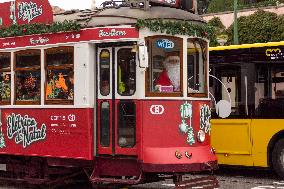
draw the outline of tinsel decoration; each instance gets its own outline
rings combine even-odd
[[[151,31],[155,32],[159,31],[163,33],[174,35],[178,34],[183,35],[193,36],[207,38],[213,34],[214,30],[214,28],[205,24],[193,24],[192,22],[188,21],[174,21],[158,19],[152,20],[146,20],[138,19],[136,24],[136,28],[139,29],[143,28],[147,28]]]
[[[62,22],[55,22],[49,25],[38,23],[20,25],[14,24],[9,27],[0,27],[0,38],[10,37],[28,35],[36,34],[53,33],[61,32],[78,31],[82,28],[81,27],[80,25],[74,21],[68,21],[66,20]]]

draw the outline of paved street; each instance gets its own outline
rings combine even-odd
[[[222,167],[216,174],[220,185],[219,189],[284,189],[284,181],[278,178],[272,171],[263,169],[251,169],[229,168],[224,168]],[[174,187],[172,180],[165,180],[165,181],[146,184],[128,187],[119,187],[124,189],[128,188],[129,189],[173,189]],[[54,189],[91,189],[84,183],[81,182],[77,183],[69,183],[56,188]],[[25,188],[29,189],[32,187],[14,186],[5,183],[1,183],[0,189],[21,189]],[[115,189],[120,188],[117,186],[103,185],[98,188],[105,189]],[[193,177],[197,177],[208,176],[205,174],[203,175],[193,175],[195,176],[186,175],[184,179],[188,179]],[[33,188],[38,188],[37,186]]]

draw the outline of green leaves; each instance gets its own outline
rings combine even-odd
[[[146,20],[138,19],[136,24],[136,28],[138,29],[147,28],[151,31],[156,32],[160,31],[161,33],[165,33],[173,35],[179,34],[181,35],[185,35],[201,37],[207,38],[214,33],[214,28],[210,26],[206,26],[205,24],[194,24],[188,21],[168,21],[170,20],[165,21],[161,19],[150,20]]]
[[[284,39],[283,37],[284,29],[283,24],[284,26],[284,21],[283,16],[277,16],[277,14],[261,10],[258,10],[258,11],[251,15],[245,17],[241,17],[237,19],[238,23],[239,43],[241,44],[260,43],[264,43],[272,41],[281,41]],[[228,44],[231,44],[233,40],[233,24],[227,29],[226,33],[227,33],[229,37]]]
[[[53,33],[60,32],[75,31],[79,31],[81,28],[81,26],[77,23],[73,21],[68,21],[66,20],[62,22],[55,22],[50,25],[43,24],[39,23],[30,24],[18,25],[14,24],[7,28],[3,27],[0,28],[0,38],[10,37],[17,36],[29,35],[34,34]]]

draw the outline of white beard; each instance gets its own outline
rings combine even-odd
[[[171,82],[174,87],[174,91],[179,91],[180,89],[180,64],[173,64],[167,63],[166,62],[165,67],[167,71],[168,76]]]

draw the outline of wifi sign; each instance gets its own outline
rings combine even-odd
[[[171,41],[167,39],[158,39],[156,42],[156,46],[159,48],[167,49],[171,49],[174,48],[174,42]]]

